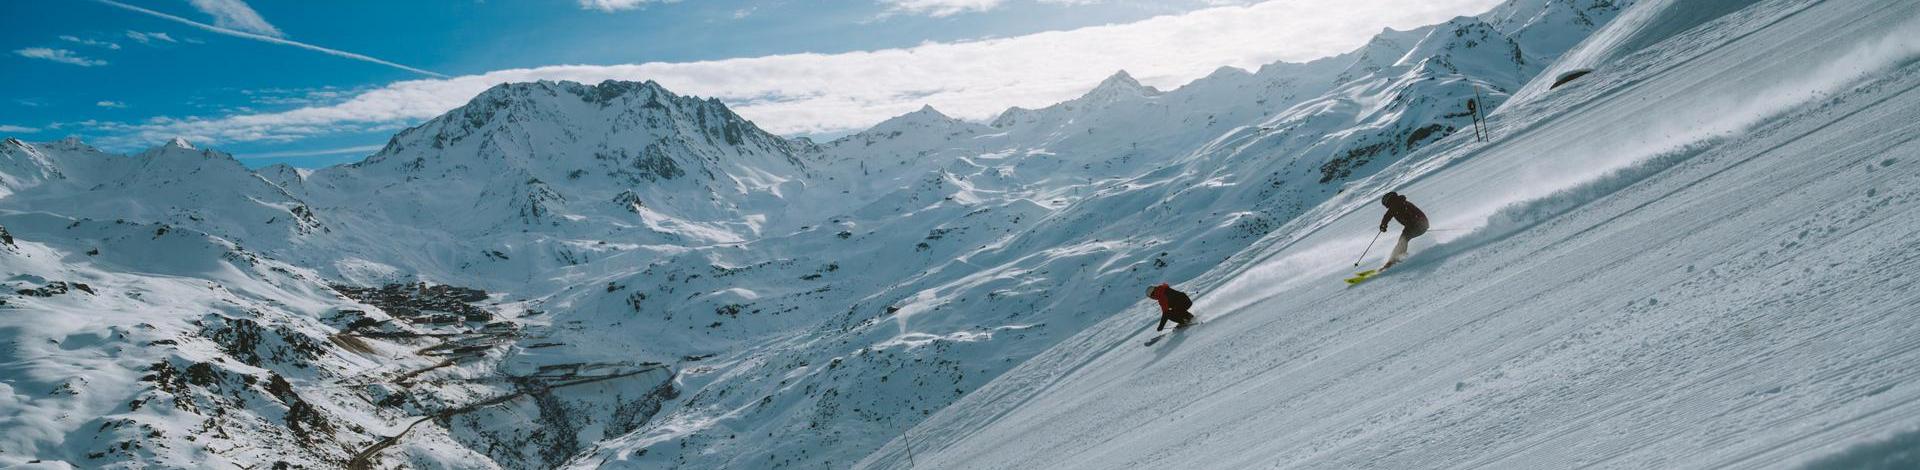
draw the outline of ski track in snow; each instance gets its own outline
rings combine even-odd
[[[1675,468],[1765,467],[1856,468],[1910,464],[1920,412],[1920,321],[1911,311],[1920,294],[1912,269],[1920,260],[1920,105],[1920,6],[1906,2],[1763,2],[1674,40],[1685,46],[1726,41],[1712,48],[1659,46],[1532,102],[1501,109],[1495,142],[1484,146],[1453,140],[1376,177],[1397,182],[1444,227],[1468,224],[1476,231],[1431,237],[1407,264],[1351,289],[1336,282],[1379,218],[1369,199],[1332,203],[1326,220],[1298,220],[1270,236],[1270,249],[1206,275],[1196,311],[1220,312],[1209,327],[1142,348],[1134,314],[1093,326],[933,416],[861,463],[867,468],[900,468],[908,444],[919,468]]]

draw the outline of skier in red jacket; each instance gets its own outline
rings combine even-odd
[[[1155,331],[1160,331],[1164,329],[1167,322],[1172,320],[1179,327],[1190,325],[1195,319],[1193,314],[1188,311],[1192,304],[1190,297],[1186,294],[1174,289],[1169,284],[1164,283],[1150,287],[1148,291],[1148,297],[1157,301],[1161,310],[1161,319]]]

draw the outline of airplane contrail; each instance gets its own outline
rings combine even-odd
[[[383,65],[438,78],[448,78],[443,74],[400,64],[364,55],[263,35],[209,25],[181,17],[112,0],[94,0],[100,3],[187,25],[214,33],[276,44],[291,46],[346,58]]]

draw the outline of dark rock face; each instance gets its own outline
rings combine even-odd
[[[630,212],[639,213],[645,206],[639,195],[631,190],[626,190],[619,194],[613,199],[613,203]]]
[[[623,435],[638,429],[649,421],[663,409],[665,403],[680,396],[680,392],[670,380],[664,382],[639,399],[632,401],[623,401],[615,410],[605,435],[614,436]]]
[[[292,385],[279,374],[271,374],[267,386],[267,391],[289,408],[284,415],[284,423],[292,433],[303,441],[310,443],[321,441],[334,430],[325,416],[315,407],[304,400],[293,389]]]
[[[526,224],[537,224],[543,221],[554,212],[552,206],[565,202],[566,198],[553,190],[549,185],[537,178],[531,178],[523,184],[522,197],[514,202],[514,206],[518,208],[520,219]]]
[[[141,380],[152,387],[127,404],[132,411],[147,406],[171,406],[179,412],[201,417],[200,425],[192,431],[209,440],[231,440],[242,434],[261,441],[256,444],[296,450],[311,461],[338,462],[356,438],[340,435],[340,431],[365,432],[352,424],[342,425],[325,411],[302,398],[290,382],[277,373],[267,372],[266,379],[213,362],[193,362],[176,357],[155,362]],[[110,420],[102,424],[97,440],[102,443],[86,455],[92,464],[104,466],[114,462],[138,462],[151,456],[140,449],[151,446],[166,447],[167,437],[134,420]],[[259,409],[259,404],[277,402],[286,407],[278,420],[267,414],[249,414],[241,411]]]
[[[323,225],[308,206],[303,204],[292,207],[289,211],[292,215],[299,233],[304,235],[316,232],[330,232],[330,230]]]
[[[1364,137],[1346,147],[1344,152],[1325,161],[1319,168],[1321,175],[1319,182],[1323,184],[1332,184],[1353,179],[1355,172],[1375,160],[1407,155],[1458,130],[1452,122],[1467,119],[1464,115],[1446,116],[1448,122],[1424,124],[1416,123],[1405,123]]]
[[[641,157],[633,162],[632,166],[636,169],[641,171],[641,175],[651,180],[669,180],[685,175],[685,173],[670,155],[668,150],[659,144],[651,144],[643,150]]]
[[[296,330],[284,326],[266,327],[253,320],[244,318],[228,318],[211,315],[201,321],[204,325],[200,335],[213,341],[226,353],[248,365],[272,369],[276,366],[288,366],[299,369],[311,368],[310,361],[323,355],[328,350],[323,340],[317,340]]]
[[[685,176],[686,172],[671,155],[670,145],[685,144],[677,141],[670,144],[668,139],[646,145],[637,155],[623,149],[595,155],[596,159],[615,162],[619,165],[611,172],[611,176],[620,177],[635,185],[644,182],[657,182]]]
[[[97,294],[92,287],[84,283],[59,281],[53,281],[42,287],[16,290],[16,295],[35,297],[51,297],[66,294],[72,291],[77,291],[84,292],[88,294]]]

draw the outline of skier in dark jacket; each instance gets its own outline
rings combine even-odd
[[[1389,220],[1397,221],[1403,226],[1403,230],[1388,262],[1379,270],[1384,271],[1405,259],[1410,241],[1428,231],[1429,227],[1427,216],[1403,195],[1390,191],[1380,201],[1387,209],[1379,226],[1381,232],[1387,232]]]
[[[1188,311],[1192,304],[1190,297],[1186,293],[1174,290],[1169,284],[1163,283],[1151,287],[1148,291],[1148,297],[1157,301],[1161,310],[1162,317],[1155,331],[1160,331],[1164,329],[1167,322],[1172,321],[1182,328],[1194,322],[1194,315]]]

